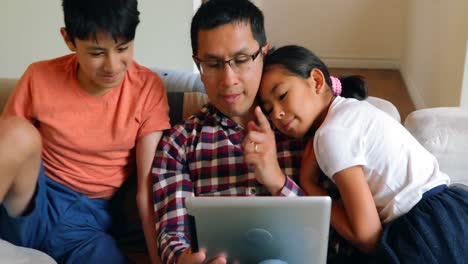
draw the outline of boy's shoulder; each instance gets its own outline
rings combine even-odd
[[[75,68],[77,64],[77,60],[76,55],[74,53],[66,55],[46,60],[43,60],[32,63],[28,68],[35,71],[36,72],[40,72],[44,71],[49,74],[51,74],[51,72],[60,71],[67,71],[71,70]]]
[[[129,75],[133,76],[133,77],[137,76],[138,77],[152,78],[156,77],[156,78],[160,79],[158,75],[153,71],[147,67],[144,66],[133,60],[127,71]]]
[[[163,82],[159,75],[150,69],[140,64],[135,61],[132,61],[131,65],[128,67],[127,72],[127,76],[134,84],[139,83],[155,83],[159,86],[164,86]]]

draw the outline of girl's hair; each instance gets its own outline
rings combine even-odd
[[[326,82],[331,89],[332,85],[329,72],[327,66],[312,52],[304,47],[293,45],[288,45],[276,49],[272,49],[265,58],[263,71],[265,72],[275,66],[282,66],[287,72],[305,79],[309,78],[311,70],[315,68],[320,70],[323,74]],[[363,100],[367,98],[368,95],[367,90],[367,84],[362,76],[354,75],[347,76],[343,76],[339,77],[342,85],[342,91],[340,96],[347,98],[355,98],[359,100]]]

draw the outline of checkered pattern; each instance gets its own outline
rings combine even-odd
[[[245,132],[243,128],[208,104],[199,112],[181,124],[170,129],[161,140],[153,164],[152,174],[154,182],[153,187],[157,229],[160,253],[164,263],[174,263],[179,255],[190,245],[189,224],[184,202],[186,197],[195,196],[266,196],[270,195],[264,187],[256,181],[254,173],[244,161],[244,155],[241,145]],[[288,196],[303,195],[302,191],[293,180],[297,175],[303,147],[303,140],[290,141],[278,133],[276,138],[277,142],[277,156],[284,173],[288,176],[280,195]]]

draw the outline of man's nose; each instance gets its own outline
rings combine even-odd
[[[234,85],[238,82],[238,76],[236,72],[234,71],[233,66],[232,67],[229,63],[225,63],[223,66],[223,68],[221,70],[221,74],[220,79],[221,77],[221,82],[223,85],[228,87]]]

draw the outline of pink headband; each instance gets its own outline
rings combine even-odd
[[[332,85],[332,89],[335,96],[339,96],[341,94],[342,90],[342,88],[341,81],[337,78],[333,76],[330,76],[331,81]]]

